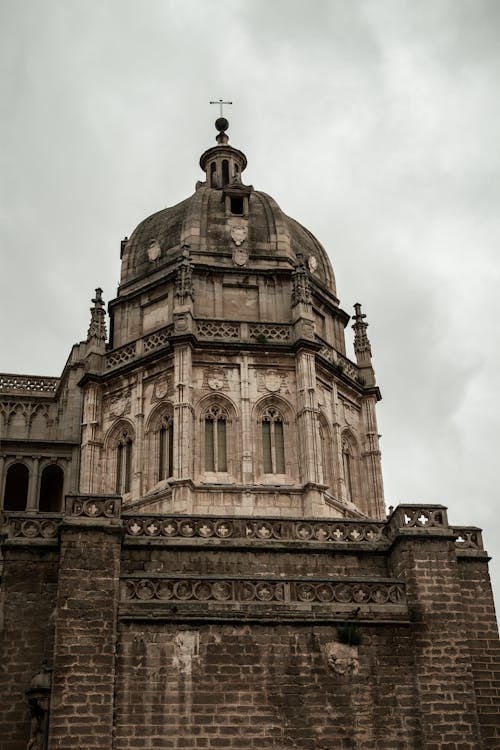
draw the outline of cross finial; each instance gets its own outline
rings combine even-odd
[[[218,104],[220,107],[220,117],[223,117],[223,105],[232,105],[232,101],[224,101],[220,99],[216,101],[210,101],[210,104]]]

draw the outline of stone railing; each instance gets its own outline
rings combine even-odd
[[[322,339],[318,339],[323,345],[319,352],[319,356],[321,356],[341,372],[353,380],[357,380],[359,376],[359,371],[357,365],[327,344]]]
[[[167,601],[186,602],[241,602],[288,604],[313,604],[368,605],[399,606],[406,602],[405,587],[402,582],[393,580],[361,581],[350,579],[291,579],[287,580],[279,579],[245,578],[239,579],[212,577],[149,577],[126,576],[123,580],[122,601],[155,602]]]
[[[481,530],[475,527],[453,527],[453,531],[456,536],[455,545],[456,543],[457,550],[476,550],[483,551],[484,549]]]
[[[41,395],[52,395],[56,392],[60,379],[56,377],[36,376],[9,374],[0,373],[0,393],[4,392],[9,393],[19,393]]]
[[[446,510],[445,506],[437,505],[422,505],[404,504],[398,506],[391,514],[389,520],[389,531],[394,532],[400,529],[449,529]]]
[[[218,320],[197,319],[196,324],[198,337],[204,339],[224,339],[250,341],[262,343],[271,342],[285,343],[290,341],[291,333],[291,326],[287,324],[267,323],[249,323],[236,321]]]
[[[218,517],[174,515],[165,516],[133,515],[124,514],[125,532],[129,538],[190,539],[220,540],[229,539],[236,541],[264,542],[283,541],[291,542],[332,543],[346,545],[358,543],[375,544],[385,541],[384,531],[386,524],[382,522],[368,522],[353,520],[318,520],[276,519],[248,517]]]
[[[85,518],[119,518],[121,507],[121,497],[117,496],[78,496],[68,495],[66,498],[66,516]]]
[[[62,520],[62,515],[45,514],[34,512],[5,512],[3,520],[3,531],[7,539],[21,541],[46,542],[57,541],[59,530]]]

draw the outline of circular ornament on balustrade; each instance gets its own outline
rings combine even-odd
[[[145,600],[149,600],[153,598],[155,592],[155,588],[153,584],[149,581],[140,581],[136,583],[136,592],[139,599]]]
[[[308,583],[302,583],[297,586],[297,596],[300,601],[305,602],[309,602],[314,600],[315,596],[315,590],[314,586]]]
[[[193,585],[188,581],[181,581],[174,584],[174,589],[175,597],[180,600],[187,600],[191,598],[193,594]]]
[[[311,254],[308,258],[308,267],[310,272],[313,273],[317,270],[318,266],[318,261],[315,255]]]
[[[333,601],[334,597],[334,591],[332,585],[327,583],[318,584],[316,592],[318,600],[323,603],[327,603]]]
[[[145,533],[149,536],[156,536],[160,534],[161,528],[161,524],[159,520],[153,519],[146,523],[144,529]]]
[[[163,600],[167,600],[172,598],[174,592],[174,588],[172,582],[168,581],[162,581],[157,584],[157,594],[158,598]]]
[[[273,589],[271,584],[267,583],[260,583],[256,585],[256,595],[259,600],[264,601],[270,601],[273,597]]]
[[[23,522],[21,527],[22,533],[25,537],[30,538],[36,537],[40,531],[40,526],[38,522],[33,520],[29,520]]]
[[[41,535],[45,538],[54,538],[57,534],[57,525],[52,521],[43,521],[40,526]]]
[[[242,601],[250,601],[255,599],[256,593],[256,589],[255,585],[249,582],[244,582],[241,587],[240,597]]]
[[[177,524],[173,519],[166,519],[162,521],[162,534],[168,537],[172,537],[177,535],[178,531]]]
[[[231,523],[227,521],[220,521],[215,524],[215,533],[218,537],[222,538],[226,538],[232,536],[233,531],[233,527]]]
[[[195,585],[194,590],[194,595],[196,599],[201,601],[205,601],[211,598],[212,592],[212,588],[210,584],[205,582],[200,582]]]
[[[371,595],[371,599],[374,603],[379,604],[384,604],[388,602],[389,596],[389,592],[387,587],[383,587],[377,586],[372,590]]]
[[[352,592],[351,588],[345,584],[341,584],[335,587],[335,598],[337,602],[344,603],[351,602],[353,597],[352,596]]]
[[[273,528],[270,523],[265,522],[261,522],[256,528],[256,534],[258,538],[263,539],[267,539],[273,536]]]
[[[134,518],[128,520],[125,525],[126,529],[126,533],[133,536],[138,536],[143,530],[143,521],[139,519]]]
[[[197,524],[197,533],[200,537],[207,538],[213,536],[214,532],[212,524],[208,522],[204,521]]]
[[[230,599],[232,593],[231,586],[225,582],[217,581],[212,585],[212,589],[213,595],[217,600],[221,601],[225,601]]]
[[[190,522],[183,522],[180,526],[180,532],[182,536],[187,537],[191,537],[195,535],[195,531],[196,531],[194,524]]]
[[[314,535],[317,540],[322,542],[328,539],[329,535],[329,530],[328,526],[320,524],[322,525],[317,525],[314,529]]]
[[[296,533],[298,538],[303,540],[307,540],[311,538],[313,534],[312,525],[304,523],[297,524],[297,529]]]

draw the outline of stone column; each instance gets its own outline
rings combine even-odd
[[[362,417],[365,436],[362,455],[363,495],[362,500],[365,504],[363,511],[370,517],[384,520],[386,516],[383,487],[381,461],[381,454],[379,444],[379,438],[376,417],[376,394],[363,397],[362,406]]]
[[[116,636],[120,566],[121,535],[122,531],[119,519],[120,498],[99,496],[68,496],[67,511],[60,533],[60,561],[56,611],[57,619],[55,636],[49,746],[50,750],[67,750],[71,748],[91,748],[95,750],[109,750],[112,744],[113,722]]]
[[[100,414],[101,408],[100,389],[97,383],[90,382],[83,392],[83,413],[80,480],[80,491],[85,493],[98,492],[101,488],[97,486],[99,474],[100,453],[102,448],[102,442],[99,438],[100,426]]]
[[[175,408],[174,425],[175,430],[174,439],[174,461],[175,477],[179,479],[192,478],[193,452],[193,444],[194,440],[193,429],[192,392],[192,353],[191,346],[187,343],[180,343],[174,346],[174,366]]]
[[[29,479],[29,486],[27,504],[27,510],[32,511],[37,509],[38,502],[39,468],[40,457],[38,456],[33,457],[33,467]]]

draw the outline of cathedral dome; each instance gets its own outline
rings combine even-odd
[[[177,205],[158,211],[141,222],[128,240],[123,243],[122,254],[121,285],[136,284],[161,268],[166,269],[181,256],[183,246],[188,246],[194,264],[227,267],[240,264],[234,258],[234,251],[241,246],[246,256],[245,266],[249,269],[275,269],[292,270],[301,262],[306,263],[315,279],[331,293],[336,294],[334,273],[326,251],[315,237],[297,221],[287,216],[272,197],[243,183],[240,177],[248,162],[242,152],[228,145],[225,131],[216,136],[219,145],[205,151],[200,160],[200,165],[207,175],[206,181],[197,183],[195,193]]]

